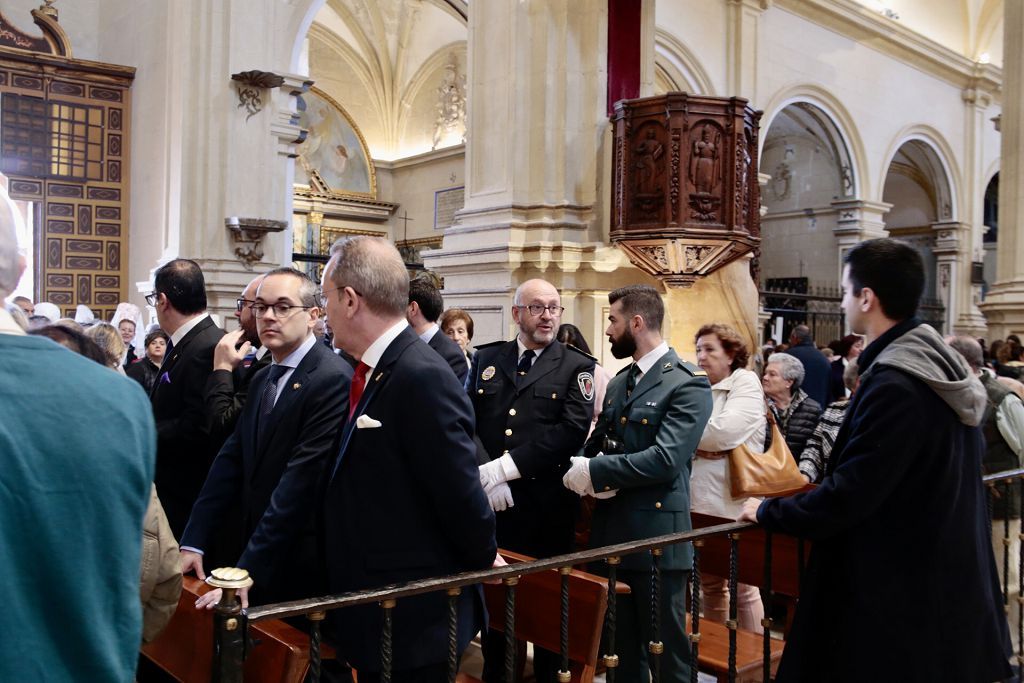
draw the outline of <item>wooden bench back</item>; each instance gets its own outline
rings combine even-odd
[[[198,596],[211,589],[204,582],[185,575],[177,609],[166,629],[156,640],[141,647],[141,653],[158,667],[178,680],[188,683],[210,680],[213,652],[213,613],[207,610],[197,610],[194,604]],[[309,635],[279,620],[269,620],[250,624],[250,634],[253,644],[247,655],[244,668],[244,680],[248,683],[302,683],[309,663]],[[334,657],[329,648],[324,647],[323,659]]]

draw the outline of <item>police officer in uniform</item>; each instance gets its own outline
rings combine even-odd
[[[545,280],[535,279],[523,283],[516,292],[511,313],[520,330],[515,340],[484,345],[477,348],[467,386],[475,409],[481,481],[497,517],[498,547],[540,558],[571,551],[578,498],[562,486],[562,476],[586,439],[593,411],[595,358],[573,347],[554,341],[562,313],[559,292]],[[484,638],[485,681],[502,681],[504,666],[504,635],[497,633]],[[539,683],[556,680],[559,659],[551,653],[536,648],[533,665]]]
[[[571,466],[563,481],[574,493],[598,497],[592,519],[590,545],[596,547],[691,530],[689,490],[692,457],[712,411],[712,397],[705,371],[681,360],[660,336],[665,307],[657,290],[645,285],[631,285],[611,292],[608,334],[616,358],[632,357],[634,362],[615,376],[608,385],[603,412],[580,457],[573,457]],[[648,681],[648,644],[659,641],[651,632],[651,552],[623,555],[617,578],[631,587],[631,596],[620,596],[617,614],[616,645],[621,680],[640,683]],[[665,547],[661,559],[661,644],[661,681],[680,683],[690,680],[689,648],[685,633],[685,606],[686,586],[692,564],[692,549],[689,543]]]

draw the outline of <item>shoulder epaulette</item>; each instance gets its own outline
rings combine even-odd
[[[478,345],[473,345],[475,349],[480,350],[494,347],[508,343],[507,341],[500,340]]]
[[[596,357],[570,344],[565,344],[566,348],[574,351],[579,354],[584,356],[589,359],[597,362],[598,360]]]
[[[707,372],[686,361],[679,359],[678,362],[678,366],[693,376],[698,377],[707,377]]]

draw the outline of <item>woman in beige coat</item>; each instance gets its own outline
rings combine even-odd
[[[149,642],[155,639],[165,627],[175,612],[182,588],[182,579],[178,544],[172,533],[155,489],[152,485],[150,502],[144,520],[140,594],[143,610],[143,642]]]

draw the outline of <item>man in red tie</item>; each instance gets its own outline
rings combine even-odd
[[[338,593],[489,567],[496,559],[495,520],[479,480],[473,435],[474,425],[471,403],[448,364],[410,328],[405,318],[409,283],[406,269],[394,245],[378,238],[354,237],[336,242],[324,271],[322,291],[335,345],[359,361],[352,383],[349,419],[342,433],[340,448],[330,468],[321,514],[330,593]],[[447,595],[442,592],[402,599],[393,610],[393,682],[447,681]],[[380,679],[379,643],[382,621],[380,606],[368,605],[329,612],[328,633],[343,657],[358,670],[360,683]],[[483,593],[478,586],[463,591],[458,600],[457,644],[461,651],[484,624]]]

